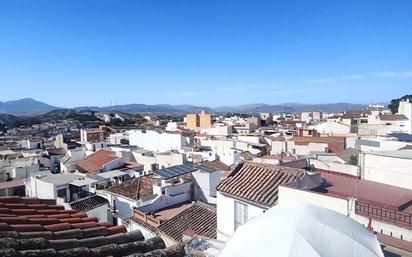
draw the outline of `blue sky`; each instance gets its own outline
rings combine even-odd
[[[204,0],[141,0],[125,1],[85,0],[79,1],[1,0],[0,8],[0,101],[31,97],[55,105],[64,107],[137,103],[155,104],[160,103],[218,106],[262,102],[273,104],[288,102],[312,103],[350,102],[355,103],[383,102],[412,92],[412,1],[385,0],[326,1]]]

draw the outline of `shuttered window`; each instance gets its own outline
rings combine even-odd
[[[248,218],[248,206],[245,204],[235,201],[234,204],[234,224],[235,230],[241,225],[247,222]]]

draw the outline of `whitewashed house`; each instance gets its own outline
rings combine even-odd
[[[398,150],[394,151],[379,151],[361,152],[360,157],[361,174],[364,179],[377,182],[384,183],[395,186],[411,189],[412,187],[412,150]]]
[[[398,114],[402,114],[402,115],[406,116],[407,120],[405,123],[405,131],[406,129],[407,133],[412,134],[412,103],[411,103],[408,98],[407,100],[403,101],[402,100],[399,104],[398,110]]]
[[[294,182],[296,179],[304,174],[304,170],[274,165],[246,162],[238,165],[217,187],[217,239],[227,241],[234,233],[237,228],[249,220],[263,213],[277,203],[278,193],[278,188],[280,184]]]
[[[185,137],[179,132],[160,132],[153,130],[135,130],[129,132],[129,144],[141,148],[156,152],[162,152],[172,150],[179,150],[183,147],[187,146],[187,142]]]
[[[27,195],[31,197],[35,197],[43,199],[57,199],[61,203],[66,203],[78,200],[93,193],[95,184],[98,181],[82,175],[71,173],[67,173],[55,174],[47,173],[49,174],[38,175],[30,177],[29,181],[26,185]]]

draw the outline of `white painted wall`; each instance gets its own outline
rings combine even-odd
[[[216,193],[216,186],[220,183],[221,179],[221,171],[215,171],[210,173],[198,171],[193,172],[192,175],[194,179],[194,192],[195,200],[205,202],[211,204],[217,204]]]
[[[57,193],[55,188],[53,184],[46,182],[43,181],[39,179],[34,178],[30,181],[32,181],[32,195],[28,195],[31,197],[37,197],[41,199],[53,199],[57,198]]]
[[[144,165],[144,171],[148,172],[149,171],[154,171],[154,169],[152,168],[156,163],[156,157],[154,156],[148,156],[137,153],[136,152],[132,152],[134,159],[135,157],[136,162],[140,163],[140,164]]]
[[[238,136],[238,140],[241,141],[243,141],[251,143],[260,143],[260,138],[262,137],[258,136]]]
[[[376,155],[368,153],[361,153],[360,161],[361,161],[362,172],[364,179],[387,184],[404,188],[411,189],[412,187],[412,159],[396,158],[393,157]]]
[[[109,140],[110,144],[121,144],[121,140],[129,140],[129,137],[127,133],[117,133],[113,134],[110,134],[109,136]]]
[[[278,155],[282,153],[283,152],[287,151],[286,141],[272,141],[271,146],[271,155]]]
[[[226,241],[234,234],[235,230],[235,226],[234,221],[235,221],[234,212],[234,207],[235,199],[223,195],[219,192],[217,192],[217,239],[219,240]],[[254,206],[242,201],[236,200],[245,204],[248,206],[248,218],[249,220],[264,213],[264,209]]]
[[[160,169],[183,164],[185,160],[185,155],[181,153],[175,152],[173,152],[169,154],[157,154],[155,158]]]
[[[338,212],[344,215],[348,215],[348,200],[339,198],[330,197],[323,194],[314,193],[302,190],[299,190],[281,185],[278,189],[278,203],[296,202],[303,203],[310,203],[321,207],[330,209]]]
[[[170,150],[178,150],[186,146],[186,139],[181,134],[175,133],[159,133],[156,131],[151,130],[147,130],[145,133],[141,130],[129,131],[129,144],[143,148],[149,150],[157,152],[162,152]]]
[[[319,124],[320,125],[315,126],[315,128],[320,134],[337,135],[342,135],[349,134],[350,132],[350,126],[340,123],[331,121],[327,121],[327,122]]]
[[[132,216],[133,216],[133,207],[137,207],[140,203],[136,200],[128,198],[102,190],[98,190],[97,189],[96,194],[105,198],[109,201],[109,205],[112,207],[115,201],[116,205],[117,214],[123,218],[128,218]]]
[[[89,217],[95,217],[100,221],[102,222],[111,222],[111,220],[109,221],[108,216],[108,204],[107,204],[100,206],[91,210],[86,212],[87,213]]]
[[[139,206],[139,210],[143,212],[153,212],[167,207],[170,206],[182,203],[187,202],[190,200],[190,193],[188,192],[186,193],[172,196],[170,195],[158,195],[154,200],[147,203],[143,203]]]
[[[28,178],[31,175],[29,174],[33,174],[39,171],[39,166],[40,165],[36,164],[27,163],[27,165],[21,166],[17,166],[14,168],[10,170],[10,174],[11,178],[24,179]]]
[[[297,155],[308,155],[312,152],[326,152],[324,151],[328,148],[328,144],[320,143],[309,143],[306,145],[297,145],[293,142],[295,141],[288,141],[287,143],[287,147],[288,151],[293,152]]]
[[[210,128],[202,129],[201,132],[203,134],[211,135],[216,136],[227,136],[232,134],[233,128],[231,125],[218,124],[214,124],[214,126]]]
[[[409,120],[405,122],[405,128],[407,132],[407,133],[412,134],[412,103],[411,103],[408,101],[402,101],[399,103],[398,112],[400,114],[404,114],[408,119]]]
[[[314,165],[315,167],[316,168],[326,170],[334,171],[334,172],[346,174],[354,176],[358,176],[360,173],[359,167],[355,165],[351,165],[342,163],[325,161],[321,161],[314,159],[309,159],[309,163]]]

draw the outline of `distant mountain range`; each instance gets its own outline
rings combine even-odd
[[[41,114],[52,110],[59,109],[58,107],[52,106],[42,102],[37,101],[31,98],[22,98],[24,99],[15,100],[11,101],[3,102],[0,101],[0,113],[3,113],[19,115],[30,115]]]
[[[91,106],[77,107],[72,110],[87,110],[105,112],[119,111],[129,113],[146,113],[169,114],[174,114],[197,113],[202,110],[206,110],[211,113],[237,113],[258,113],[262,112],[281,113],[286,113],[308,111],[317,111],[332,112],[357,110],[366,108],[366,105],[343,103],[321,104],[308,104],[288,103],[276,105],[271,105],[260,103],[252,104],[212,108],[190,105],[175,105],[159,104],[155,105],[137,104],[131,104],[101,107]],[[0,113],[11,114],[21,116],[35,116],[49,112],[54,110],[63,109],[58,107],[52,106],[42,102],[37,101],[31,98],[25,98],[23,99],[4,102],[0,102]]]

